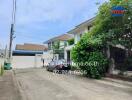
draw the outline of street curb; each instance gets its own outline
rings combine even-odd
[[[119,84],[120,84],[132,87],[132,82],[122,80],[118,79],[107,78],[103,78],[103,80],[116,83]]]

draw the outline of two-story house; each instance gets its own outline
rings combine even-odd
[[[107,49],[109,50],[106,50],[107,56],[111,61],[110,67],[110,71],[109,72],[113,74],[114,72],[114,74],[116,73],[117,75],[118,71],[115,71],[118,69],[119,71],[122,66],[124,67],[124,64],[123,66],[126,56],[126,54],[129,58],[129,60],[131,56],[132,58],[132,52],[128,52],[125,48],[125,47],[119,44],[120,45],[115,45],[111,43],[108,43],[108,47]],[[67,61],[67,62],[72,64],[71,53],[72,48],[79,42],[82,36],[86,33],[88,33],[93,25],[95,18],[92,18],[84,22],[79,25],[78,24],[75,28],[68,32],[68,34],[73,34],[74,36],[74,44],[72,45],[68,45],[66,48],[65,46],[64,53],[64,57]],[[130,64],[129,64],[127,68],[125,68],[129,71],[126,73],[129,73],[128,75],[131,75],[131,73],[128,72],[132,71],[132,68]]]
[[[43,43],[48,45],[48,51],[49,53],[54,55],[57,54],[58,54],[57,60],[58,59],[64,59],[64,49],[67,45],[68,47],[68,40],[72,39],[73,37],[73,35],[69,34],[65,34],[58,36],[50,39]],[[55,58],[53,55],[53,60]]]
[[[65,52],[64,56],[65,54],[64,58],[68,61],[66,62],[71,62],[71,58],[70,54],[71,56],[71,51],[72,49],[78,42],[85,33],[89,32],[89,31],[92,26],[93,22],[95,18],[92,18],[84,22],[79,25],[78,25],[72,30],[67,33],[69,34],[73,34],[74,36],[74,44],[72,45],[68,45],[66,48],[65,46],[64,54]]]

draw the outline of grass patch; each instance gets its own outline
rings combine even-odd
[[[0,75],[1,77],[4,73],[4,66],[1,65],[0,70]]]

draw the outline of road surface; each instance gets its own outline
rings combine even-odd
[[[132,100],[132,85],[131,83],[125,84],[122,82],[123,84],[117,82],[113,82],[104,80],[95,80],[82,77],[83,76],[70,75],[54,74],[50,72],[45,71],[45,69],[25,69],[21,70],[17,70],[13,71],[15,72],[16,79],[19,86],[20,92],[22,96],[23,100]]]
[[[17,86],[16,82],[14,78],[15,78],[13,73],[10,69],[10,71],[4,71],[4,72],[3,76],[0,76],[0,100],[21,100],[21,96]]]

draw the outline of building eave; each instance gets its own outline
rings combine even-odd
[[[65,34],[55,37],[48,40],[47,41],[43,42],[44,44],[47,44],[51,42],[57,41],[58,39],[59,41],[66,41],[74,37],[71,35],[70,34]],[[63,37],[64,36],[67,35],[67,37]],[[63,38],[62,38],[63,37]]]
[[[92,25],[95,19],[95,17],[92,18],[76,26],[75,27],[75,28],[67,32],[69,34],[76,34],[76,31],[80,30],[79,29],[88,25]]]
[[[80,27],[88,25],[92,25],[95,20],[96,17],[92,17],[94,18],[89,19],[86,21],[76,26],[77,28]]]

